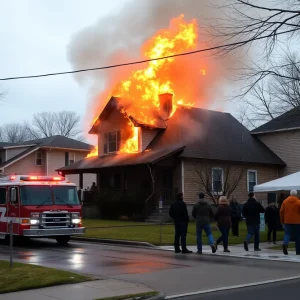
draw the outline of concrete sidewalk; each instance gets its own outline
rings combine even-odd
[[[14,299],[30,300],[34,299],[39,300],[54,300],[52,299],[61,300],[94,300],[100,298],[112,297],[133,294],[149,292],[153,291],[152,289],[141,284],[124,281],[120,280],[108,279],[103,280],[91,281],[78,284],[73,284],[50,287],[25,291],[3,294],[0,295],[0,300],[16,300]]]
[[[241,258],[246,258],[266,260],[273,260],[278,261],[293,262],[300,263],[300,256],[295,254],[295,250],[290,250],[288,256],[284,255],[282,251],[269,249],[272,245],[265,243],[261,243],[259,247],[263,250],[259,252],[255,252],[253,248],[253,244],[249,244],[249,250],[247,253],[244,249],[244,246],[242,245],[229,246],[230,253],[224,253],[222,244],[218,246],[218,251],[214,254],[212,254],[210,246],[203,246],[203,254],[209,254],[214,255],[234,257]],[[169,251],[174,251],[174,246],[162,246],[158,248]],[[197,252],[197,246],[188,246],[188,249],[194,252]],[[281,245],[280,241],[277,245]],[[205,238],[203,242],[206,242]]]

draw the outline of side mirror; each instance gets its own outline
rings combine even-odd
[[[11,187],[10,196],[10,202],[12,203],[16,203],[17,201],[17,189],[13,187],[12,189]]]

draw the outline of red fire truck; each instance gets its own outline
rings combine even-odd
[[[58,176],[51,177],[47,176],[13,175],[0,177],[0,238],[4,239],[8,237],[10,226],[10,220],[12,224],[13,235],[34,238],[45,237],[55,238],[59,244],[63,245],[68,243],[72,235],[79,235],[85,233],[85,228],[82,227],[81,218],[81,204],[79,200],[75,184],[70,182],[66,178]]]

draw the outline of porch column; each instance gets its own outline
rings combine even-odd
[[[83,173],[79,173],[79,185],[80,189],[83,189]]]
[[[100,172],[96,173],[96,183],[98,191],[99,193],[100,189],[100,173],[98,173]]]

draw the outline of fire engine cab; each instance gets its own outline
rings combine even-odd
[[[63,245],[68,243],[72,235],[79,235],[85,233],[85,228],[82,227],[81,218],[81,204],[78,198],[76,186],[64,177],[56,176],[57,177],[41,176],[19,175],[13,175],[0,177],[0,238],[4,239],[8,236],[10,228],[10,220],[12,224],[13,235],[34,238],[55,238],[59,244]]]

